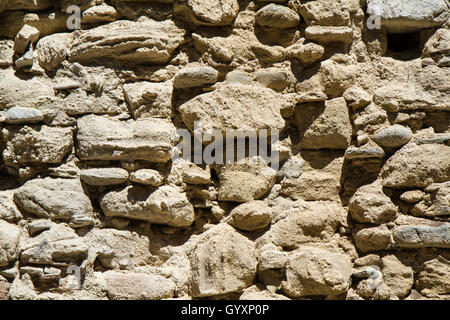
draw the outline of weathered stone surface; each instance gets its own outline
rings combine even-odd
[[[223,169],[222,167],[219,177],[219,184],[218,197],[220,201],[225,201],[246,202],[259,199],[270,190],[275,183],[276,179],[276,171],[264,164],[241,164],[226,165]]]
[[[450,177],[450,146],[435,144],[418,145],[414,143],[409,143],[393,155],[384,165],[380,173],[383,186],[394,188],[404,188],[425,187],[435,182],[442,182],[447,181]]]
[[[443,248],[450,248],[450,223],[446,223],[439,227],[424,226],[416,225],[408,226],[408,225],[395,228],[393,232],[393,238],[397,247],[406,248],[438,247]]]
[[[338,98],[321,103],[314,103],[297,105],[295,117],[300,136],[303,149],[345,149],[349,146],[352,132],[349,114],[345,100],[342,98]]]
[[[87,257],[88,247],[76,233],[73,229],[64,224],[55,224],[49,229],[39,234],[38,236],[21,241],[19,245],[20,258],[23,263],[29,264],[67,266],[73,264],[78,265]]]
[[[351,282],[352,265],[349,257],[340,253],[331,250],[306,246],[301,246],[300,248],[290,253],[286,269],[287,280],[283,283],[283,291],[289,296],[294,298],[305,296],[313,296],[320,295],[324,296],[341,294],[347,290]]]
[[[40,31],[34,27],[25,24],[16,36],[14,46],[14,51],[18,53],[23,53],[27,51],[28,47],[30,44],[34,44],[38,39],[40,34]]]
[[[371,95],[361,88],[357,87],[351,87],[344,92],[343,95],[349,106],[355,109],[359,109],[363,107],[366,107],[372,100],[372,95]]]
[[[20,230],[18,226],[9,223],[5,221],[0,219],[0,267],[5,267],[16,260],[18,257],[18,251],[17,249],[19,241],[20,234]]]
[[[80,178],[84,183],[95,186],[104,186],[122,184],[128,180],[129,174],[126,170],[119,168],[101,168],[99,169],[91,169],[83,170],[80,174]]]
[[[8,298],[8,294],[10,287],[10,283],[4,277],[0,276],[0,300],[7,300]]]
[[[274,293],[271,292],[266,290],[262,290],[255,285],[249,288],[247,288],[239,298],[239,300],[290,300],[290,299],[282,295]]]
[[[268,130],[269,136],[272,129],[282,129],[285,123],[280,113],[280,107],[284,102],[282,96],[272,90],[255,86],[247,85],[235,85],[231,84],[221,86],[212,92],[200,95],[183,104],[179,109],[184,122],[189,129],[194,131],[194,121],[202,121],[201,133],[204,135],[209,132],[216,130],[223,132],[227,130],[259,131],[263,129]],[[239,111],[244,109],[248,111],[244,113]],[[247,116],[249,114],[253,115],[251,117]]]
[[[443,0],[426,0],[410,2],[408,1],[395,0],[391,1],[375,0],[367,0],[367,13],[370,15],[380,15],[382,26],[386,28],[388,32],[397,33],[403,33],[416,31],[421,29],[439,26],[445,23],[449,17],[449,12],[448,3]]]
[[[227,222],[238,229],[245,231],[252,231],[264,228],[270,224],[272,216],[270,208],[262,201],[257,200],[242,204],[237,207],[230,212],[229,219]]]
[[[220,224],[203,233],[197,240],[190,257],[192,270],[192,296],[197,297],[203,297],[221,295],[241,291],[252,284],[256,276],[257,261],[254,243],[249,240],[240,234],[227,224]],[[222,251],[211,251],[211,247],[220,247]]]
[[[350,200],[349,205],[349,210],[352,216],[357,222],[364,223],[380,224],[394,220],[397,213],[397,208],[392,202],[390,198],[383,193],[381,182],[377,181],[376,182],[359,188]]]
[[[50,81],[35,77],[27,81],[16,76],[12,67],[5,70],[0,69],[0,81],[2,84],[0,87],[0,110],[7,110],[14,107],[24,107],[35,108],[37,104],[41,103],[55,96],[54,95]]]
[[[217,82],[219,73],[215,69],[208,66],[188,66],[179,71],[175,76],[173,84],[175,88],[184,88],[201,87],[209,84],[213,84]]]
[[[437,55],[444,54],[448,54],[450,51],[450,30],[443,28],[437,30],[434,34],[426,43],[424,47],[423,54],[424,57]]]
[[[88,219],[93,217],[93,210],[91,202],[87,195],[85,194],[79,181],[71,179],[58,179],[47,178],[43,179],[37,179],[31,180],[26,183],[15,192],[14,197],[15,203],[22,209],[29,213],[40,217],[49,218],[56,220],[63,220],[72,221],[84,217]]]
[[[174,8],[175,12],[186,16],[187,19],[200,26],[223,26],[230,25],[238,14],[239,8],[238,0],[213,0],[207,3],[200,0],[184,0],[176,3]]]
[[[281,193],[293,199],[302,199],[307,201],[324,200],[338,201],[341,188],[341,176],[344,159],[342,152],[338,151],[330,151],[326,150],[314,151],[306,150],[301,152],[301,156],[304,161],[301,176],[297,178],[285,179],[281,182]]]
[[[266,242],[271,242],[278,246],[290,248],[294,248],[304,243],[313,242],[329,241],[341,223],[347,216],[346,210],[334,203],[325,201],[306,202],[300,200],[296,201],[286,200],[280,200],[271,207],[275,218],[280,215],[275,223],[273,223],[270,230],[265,233],[261,241]]]
[[[106,22],[111,22],[117,20],[118,14],[115,8],[106,4],[100,4],[102,5],[95,6],[83,11],[82,18],[82,23],[86,23],[91,24]]]
[[[173,281],[158,275],[153,274],[135,273],[121,273],[114,271],[108,271],[103,274],[103,276],[106,281],[108,294],[112,299],[125,300],[159,300],[172,297],[175,290],[175,285]]]
[[[31,126],[17,127],[15,126],[2,129],[3,138],[6,143],[6,148],[3,152],[3,159],[6,164],[13,167],[28,164],[54,164],[61,163],[66,155],[72,150],[73,144],[73,134],[71,128],[57,128],[45,126]]]
[[[319,42],[319,43],[342,42],[348,44],[352,42],[353,38],[353,32],[351,28],[347,27],[337,27],[315,26],[306,27],[305,34],[306,39]]]
[[[381,259],[382,265],[383,280],[389,288],[391,293],[395,295],[400,298],[403,298],[409,295],[414,283],[414,273],[412,268],[403,264],[395,255],[389,255],[385,256]]]
[[[138,22],[121,20],[99,27],[81,32],[75,36],[70,53],[70,61],[84,62],[96,59],[106,59],[130,62],[137,64],[141,64],[150,63],[159,64],[167,62],[176,48],[184,42],[185,31],[179,28],[171,21],[166,21],[160,22],[151,20],[147,20]]]
[[[386,128],[383,128],[374,133],[371,137],[371,139],[381,146],[386,147],[395,148],[403,146],[411,140],[413,134],[410,128],[399,125],[397,124]]]
[[[78,154],[82,160],[145,160],[153,162],[167,162],[171,157],[171,152],[173,145],[173,138],[175,134],[175,128],[170,121],[162,119],[151,119],[123,122],[111,120],[103,117],[90,115],[77,120],[78,132],[77,137],[79,146]]]
[[[313,43],[304,44],[300,42],[299,44],[295,44],[287,49],[289,55],[299,60],[305,64],[310,64],[315,62],[321,59],[325,51],[324,47],[320,45]]]
[[[354,232],[353,236],[355,243],[356,247],[362,252],[375,251],[386,250],[391,246],[392,240],[392,236],[390,232],[384,224],[383,226],[377,227],[365,228]]]
[[[139,184],[155,186],[159,186],[163,184],[164,180],[164,176],[159,172],[155,170],[149,169],[142,169],[135,172],[130,173],[130,181],[132,181]]]
[[[159,118],[166,118],[172,116],[172,94],[173,92],[172,81],[167,81],[161,83],[141,82],[126,84],[123,85],[124,93],[126,100],[130,106],[133,113],[134,118],[150,118],[154,117]]]
[[[142,220],[157,224],[165,224],[176,227],[185,227],[191,225],[194,221],[194,209],[187,199],[186,194],[174,187],[170,186],[163,186],[156,190],[147,187],[137,186],[130,186],[122,190],[112,191],[103,196],[100,203],[102,209],[105,215],[111,217],[124,217],[132,219]]]
[[[136,233],[128,231],[121,231],[113,229],[94,229],[87,234],[84,238],[90,249],[96,251],[102,265],[107,268],[118,269],[132,269],[138,266],[147,264],[150,258],[149,245],[149,239],[145,236],[140,236]]]
[[[38,110],[32,108],[18,107],[13,107],[7,111],[6,115],[5,122],[9,124],[31,124],[35,123],[40,122],[44,119],[42,112]]]
[[[48,71],[52,71],[58,68],[60,65],[66,58],[69,52],[69,48],[70,44],[73,39],[73,35],[70,33],[59,33],[44,37],[40,39],[36,46],[36,60],[40,65],[42,67]]]
[[[274,4],[270,4],[260,9],[256,14],[256,21],[260,26],[265,27],[270,27],[279,29],[292,28],[297,26],[300,22],[300,18],[298,14],[294,11],[287,7],[280,5]]]
[[[2,219],[8,222],[13,223],[17,222],[22,218],[22,214],[21,213],[16,206],[14,202],[14,192],[8,191],[0,191],[0,219]]]
[[[6,5],[5,10],[20,10],[35,11],[39,10],[48,9],[52,7],[53,5],[53,1],[49,0],[17,0],[13,1],[6,1]]]
[[[10,40],[0,40],[0,67],[8,67],[12,65],[13,61],[13,50],[14,42]]]
[[[337,1],[329,0],[321,0],[317,1],[313,1],[303,4],[299,7],[299,11],[306,21],[308,25],[337,26],[350,26],[351,21],[350,18],[351,13],[356,12],[359,8],[359,2],[354,0],[350,1],[341,0]]]
[[[432,259],[425,262],[418,272],[418,276],[416,282],[416,286],[419,291],[423,294],[431,294],[432,296],[438,294],[448,294],[450,291],[450,262],[443,257],[439,256],[435,259]]]

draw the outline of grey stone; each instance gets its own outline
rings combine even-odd
[[[381,15],[381,25],[386,28],[388,32],[395,33],[400,33],[413,32],[422,29],[439,26],[445,23],[449,17],[449,6],[447,1],[443,0],[424,0],[416,1],[394,0],[367,0],[367,13],[370,15]]]
[[[364,145],[359,147],[354,146],[350,146],[346,151],[345,154],[345,158],[348,159],[356,159],[379,158],[384,158],[385,154],[384,150],[373,142],[369,142]]]
[[[21,69],[25,68],[30,67],[33,65],[34,57],[33,51],[27,51],[24,55],[15,61],[15,64],[17,69]]]
[[[413,134],[410,128],[401,125],[395,124],[395,125],[385,128],[380,129],[371,136],[371,139],[381,146],[386,147],[394,148],[403,146],[411,140]]]
[[[80,177],[82,181],[90,185],[97,186],[104,186],[121,184],[127,181],[129,174],[126,170],[119,168],[101,168],[97,169],[92,169],[84,170],[80,173]]]
[[[18,124],[35,123],[43,121],[44,117],[41,111],[33,108],[21,107],[15,107],[8,109],[6,116],[5,122],[9,124]]]
[[[450,223],[446,223],[439,227],[423,226],[416,225],[410,226],[402,226],[395,228],[393,232],[393,236],[396,246],[402,248],[420,248],[427,247],[450,248]]]
[[[289,159],[288,159],[277,173],[277,177],[282,178],[294,179],[299,177],[301,176],[304,162],[301,158],[297,157],[293,157]]]

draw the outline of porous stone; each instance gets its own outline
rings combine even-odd
[[[200,0],[182,0],[184,1],[177,2],[174,7],[175,13],[183,15],[190,21],[199,26],[223,26],[230,25],[236,17],[239,11],[239,4],[237,0],[213,0],[207,3]]]
[[[229,218],[227,222],[238,229],[245,231],[252,231],[264,228],[270,224],[272,216],[270,208],[262,201],[257,200],[242,204],[237,207],[230,212]]]
[[[82,160],[145,160],[153,162],[166,162],[170,160],[175,132],[175,128],[170,121],[163,119],[149,119],[134,121],[122,122],[113,120],[98,116],[88,115],[77,120],[78,131],[77,135],[78,145],[78,154]]]
[[[228,165],[222,168],[219,178],[218,200],[223,201],[248,202],[248,201],[257,200],[269,191],[276,181],[276,171],[264,164],[235,164],[231,165]]]
[[[325,50],[323,46],[313,43],[306,43],[308,44],[298,43],[300,44],[295,44],[287,49],[290,56],[295,58],[305,64],[310,64],[316,62],[322,58],[324,54]]]
[[[3,159],[6,164],[13,167],[28,164],[56,164],[61,163],[66,155],[72,150],[73,144],[73,134],[71,128],[60,128],[45,126],[26,126],[22,127],[12,126],[2,130],[3,139],[6,143],[6,147],[3,153]]]
[[[13,50],[14,42],[10,40],[0,40],[0,68],[7,67],[11,66],[13,62],[13,56],[14,52]]]
[[[134,118],[138,119],[141,118],[164,118],[171,117],[173,112],[172,107],[172,98],[173,90],[172,81],[161,82],[163,83],[141,82],[124,84],[123,87],[125,98],[133,113]]]
[[[0,220],[0,267],[7,267],[11,263],[15,261],[18,257],[18,246],[20,234],[20,230],[18,226],[9,223],[3,220]]]
[[[107,229],[94,229],[84,236],[85,241],[93,251],[97,252],[98,258],[100,262],[105,268],[118,269],[127,269],[129,270],[139,266],[147,264],[150,258],[149,243],[149,239],[145,236],[139,236],[137,233],[123,230]]]
[[[346,102],[342,97],[337,99],[329,100],[324,103],[316,103],[302,104],[297,106],[295,116],[296,122],[299,132],[303,149],[345,149],[349,146],[352,132],[349,114]]]
[[[52,71],[57,69],[66,58],[68,56],[70,44],[73,39],[73,35],[70,33],[58,33],[51,35],[47,36],[40,39],[36,46],[36,52],[35,50],[36,59],[42,68],[48,71]]]
[[[0,191],[0,219],[4,220],[8,222],[13,223],[17,222],[22,218],[22,214],[21,213],[16,206],[14,202],[14,192],[8,191]]]
[[[353,0],[349,1],[341,0],[337,1],[327,0],[321,0],[304,3],[299,7],[299,11],[308,25],[337,26],[350,26],[351,20],[351,13],[357,12],[359,8],[359,3]]]
[[[361,223],[365,223],[380,224],[394,220],[397,213],[397,209],[388,196],[384,194],[381,183],[377,180],[376,182],[359,188],[350,200],[349,205],[349,210],[353,219]]]
[[[409,143],[393,155],[384,165],[380,173],[383,186],[394,188],[404,188],[425,187],[435,182],[443,182],[448,180],[450,176],[450,147],[438,144],[432,144],[418,145],[414,143]]]
[[[355,231],[353,235],[356,247],[362,252],[388,250],[392,243],[392,236],[390,231],[385,225],[381,225],[383,226],[376,227],[363,228],[357,231]]]
[[[106,194],[101,198],[100,205],[105,215],[111,217],[123,217],[127,218],[147,221],[152,223],[169,225],[175,227],[183,227],[190,226],[194,221],[194,210],[187,198],[185,194],[175,187],[169,186],[163,186],[156,190],[148,187],[138,186],[129,186],[122,190],[112,191]]]
[[[392,295],[393,294],[400,298],[405,298],[410,292],[413,286],[414,282],[414,274],[413,269],[409,266],[405,265],[394,255],[388,255],[381,258],[382,266],[383,280],[389,288]]]
[[[438,257],[425,262],[421,267],[418,273],[416,283],[416,288],[423,294],[428,294],[434,296],[440,294],[447,294],[450,290],[450,262],[442,256],[438,256]]]
[[[164,177],[161,173],[155,170],[149,169],[143,169],[130,173],[130,181],[140,184],[144,185],[159,186],[163,184],[165,178]]]
[[[175,289],[175,285],[173,281],[165,278],[159,275],[142,273],[121,273],[114,271],[108,271],[103,274],[103,276],[106,282],[108,295],[113,299],[122,300],[159,300],[173,297]]]
[[[256,277],[257,263],[257,255],[254,243],[240,234],[227,224],[220,224],[205,232],[197,239],[190,255],[192,274],[192,297],[204,297],[222,295],[241,291],[251,285]],[[211,247],[221,246],[221,251],[211,251]]]
[[[72,44],[70,52],[70,61],[85,62],[97,59],[108,59],[114,61],[119,61],[140,64],[150,63],[159,64],[166,63],[170,58],[175,49],[184,42],[185,31],[177,27],[173,21],[161,21],[148,20],[135,22],[131,21],[120,20],[109,24],[92,29],[83,31],[76,35]]]
[[[269,136],[272,129],[283,129],[285,123],[280,113],[280,106],[285,102],[284,97],[270,89],[247,85],[230,84],[221,86],[212,92],[203,94],[196,97],[183,104],[179,109],[184,123],[193,133],[195,121],[202,121],[201,134],[204,136],[208,133],[216,131],[222,132],[225,136],[226,130],[231,130],[254,131],[258,132],[263,129],[267,130]],[[243,109],[247,110],[245,114],[239,111]],[[249,118],[247,114],[253,114]]]
[[[118,14],[115,8],[104,3],[103,4],[89,8],[83,12],[81,22],[91,24],[115,21],[118,17]]]
[[[280,200],[272,206],[273,218],[274,220],[271,227],[260,240],[263,243],[272,243],[278,246],[289,248],[295,248],[304,243],[315,242],[329,241],[341,223],[347,215],[344,209],[332,202],[322,201],[307,202],[300,200],[295,201],[289,200]]]
[[[287,280],[283,284],[283,291],[289,296],[295,298],[306,296],[318,296],[339,295],[347,290],[351,282],[352,266],[350,258],[345,255],[332,250],[313,247],[311,246],[301,246],[300,248],[290,253],[286,269]]]

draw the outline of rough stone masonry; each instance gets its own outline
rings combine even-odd
[[[171,0],[0,0],[0,299],[336,299],[345,300],[450,299],[450,4],[448,0]],[[208,164],[172,157],[180,138],[175,132],[180,128],[195,134],[195,121],[202,121],[204,130],[279,130],[279,138],[273,146],[279,153],[280,167],[276,171],[267,161],[249,154],[239,161]],[[71,29],[70,19],[79,19],[80,30]],[[215,141],[207,140],[199,148],[206,149]],[[74,16],[73,6],[79,8],[80,16]]]

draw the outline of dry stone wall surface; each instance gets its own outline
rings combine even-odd
[[[347,300],[450,299],[450,4],[448,0],[117,0],[0,0],[0,299],[332,299]]]

